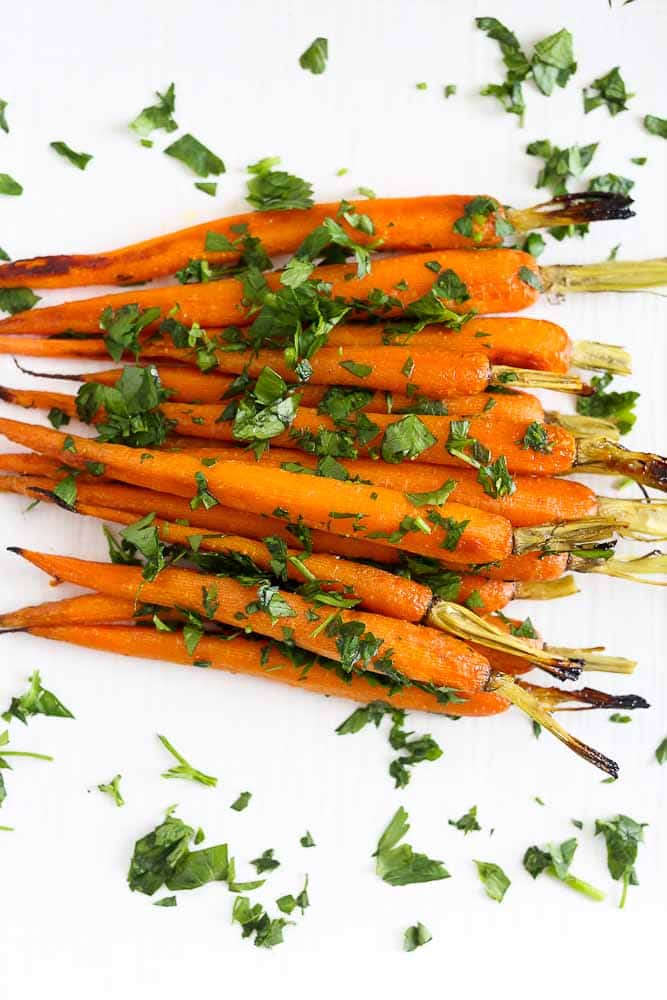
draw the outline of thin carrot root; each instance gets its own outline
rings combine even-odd
[[[493,365],[491,371],[491,386],[510,384],[515,388],[541,389],[583,395],[591,395],[593,390],[576,375],[564,374],[556,372],[526,369],[503,365]]]
[[[598,439],[581,439],[577,441],[576,457],[574,465],[577,471],[627,476],[644,485],[667,492],[667,458],[651,453],[630,451],[619,444],[604,438]]]
[[[589,222],[632,218],[635,214],[629,206],[634,202],[628,196],[604,192],[584,192],[560,195],[551,200],[525,209],[510,208],[506,210],[507,217],[517,231],[524,232],[534,229]]]
[[[545,422],[557,424],[569,431],[576,439],[589,438],[599,439],[603,437],[616,442],[620,436],[619,428],[613,421],[576,414],[563,413],[555,411],[546,411],[545,416]]]
[[[516,581],[515,586],[515,599],[550,600],[574,595],[580,592],[574,577],[569,574],[553,580],[535,581]]]
[[[562,655],[546,651],[527,642],[517,636],[504,632],[486,618],[482,618],[463,606],[444,600],[437,600],[432,607],[427,620],[430,625],[467,642],[471,642],[488,648],[513,655],[539,666],[560,679],[575,679],[580,676],[583,666],[583,659],[577,655]]]
[[[573,343],[573,350],[571,362],[574,367],[590,370],[602,371],[616,374],[629,375],[632,371],[630,354],[622,347],[591,341],[581,340]]]
[[[667,581],[646,580],[645,575],[667,575],[667,553],[656,550],[638,557],[628,557],[606,558],[601,554],[592,553],[589,557],[581,554],[571,554],[568,559],[568,567],[575,572],[588,573],[594,573],[626,580],[633,582],[662,587],[667,586]]]
[[[641,261],[621,261],[615,260],[586,265],[556,265],[539,268],[543,291],[552,294],[565,294],[575,292],[598,292],[609,291],[616,292],[637,291],[667,284],[667,257]]]
[[[508,675],[496,673],[491,678],[489,689],[501,694],[509,701],[562,742],[576,754],[614,778],[618,778],[619,770],[618,764],[598,751],[579,740],[571,734],[553,718],[552,698],[549,693],[551,689],[542,689],[524,686]]]

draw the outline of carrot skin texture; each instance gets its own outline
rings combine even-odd
[[[492,692],[478,692],[462,702],[443,704],[419,689],[410,687],[392,694],[362,676],[356,675],[348,681],[315,662],[304,676],[277,648],[272,651],[267,665],[260,662],[263,645],[244,638],[224,639],[204,635],[197,648],[197,659],[210,663],[210,668],[264,678],[325,695],[334,695],[363,703],[382,699],[399,708],[475,717],[498,714],[509,707],[507,700]],[[32,635],[126,656],[132,656],[193,666],[193,659],[186,650],[181,633],[164,633],[149,629],[109,625],[97,627],[36,627],[29,630]]]
[[[307,526],[340,535],[353,535],[352,520],[357,524],[357,514],[364,513],[363,529],[355,534],[361,538],[370,533],[396,531],[405,517],[413,517],[416,509],[402,494],[382,488],[347,482],[338,482],[336,492],[336,512],[354,514],[354,518],[332,518],[330,484],[316,477],[300,477],[278,469],[221,462],[205,471],[209,491],[230,506],[244,509],[251,503],[256,513],[274,515],[281,508],[294,520],[300,515]],[[67,450],[68,463],[80,468],[89,460],[102,462],[111,477],[192,498],[196,492],[195,474],[203,475],[199,460],[182,453],[175,455],[105,444],[14,421],[0,420],[0,433],[37,451],[62,458],[63,444],[68,436],[73,442],[75,451]],[[512,551],[512,527],[506,519],[457,504],[449,504],[440,509],[458,522],[467,521],[456,548],[448,552],[448,560],[460,563],[502,558]],[[445,531],[435,524],[430,535],[412,531],[400,541],[401,548],[420,554],[441,557]],[[388,539],[378,538],[381,544],[393,545]],[[426,516],[427,507],[420,511]]]
[[[231,241],[239,237],[232,225],[246,225],[251,235],[260,238],[269,257],[294,252],[306,236],[327,217],[336,218],[340,206],[336,203],[314,205],[311,209],[267,212],[249,212],[200,224],[101,254],[44,256],[0,265],[0,287],[26,283],[38,288],[58,288],[75,286],[141,282],[172,273],[186,265],[189,259],[205,256],[212,264],[236,263],[238,254],[204,251],[208,231],[226,235]],[[363,244],[381,238],[383,250],[414,252],[436,249],[495,246],[502,241],[495,234],[495,212],[478,228],[479,238],[476,242],[456,232],[453,227],[473,196],[445,195],[424,197],[363,200],[356,203],[357,210],[371,217],[375,231],[372,237],[349,227],[343,218],[338,221],[356,241]]]
[[[289,625],[296,645],[311,652],[339,661],[340,657],[334,637],[328,636],[325,630],[313,636],[316,626],[306,615],[313,605],[294,594],[279,592],[295,614],[273,620],[265,610],[246,612],[247,607],[257,598],[257,589],[243,586],[234,580],[175,568],[163,569],[155,581],[144,581],[140,567],[91,562],[64,556],[56,556],[20,549],[22,557],[53,577],[120,597],[188,609],[233,627],[239,627],[239,616],[254,632],[281,641],[283,626]],[[462,692],[483,690],[490,677],[488,661],[463,643],[434,629],[374,614],[340,611],[343,622],[358,622],[384,643],[371,664],[390,650],[394,668],[411,680],[453,687]],[[212,615],[206,615],[204,590],[215,595],[216,606]],[[328,615],[326,608],[321,621]]]
[[[455,250],[391,257],[375,262],[370,275],[357,279],[353,265],[329,265],[317,268],[312,272],[311,279],[331,284],[331,295],[351,302],[365,301],[372,291],[379,288],[393,295],[402,304],[382,314],[387,317],[397,315],[411,303],[428,293],[434,284],[433,271],[424,266],[431,261],[439,262],[442,270],[452,269],[466,285],[470,296],[464,303],[448,302],[449,308],[458,313],[473,311],[478,313],[515,312],[534,304],[540,293],[518,276],[523,267],[539,278],[539,270],[532,256],[519,250],[499,249],[477,253]],[[187,325],[197,322],[206,328],[230,325],[248,325],[253,317],[244,306],[243,283],[233,278],[209,283],[115,293],[22,312],[0,322],[0,334],[53,334],[70,330],[77,333],[94,333],[99,330],[100,315],[107,306],[115,309],[132,303],[142,308],[158,307],[164,319],[177,305],[176,319]],[[266,274],[267,284],[272,291],[280,287],[280,272]],[[397,290],[395,285],[408,281],[408,290]]]
[[[98,593],[87,593],[75,597],[23,607],[14,611],[0,614],[0,629],[28,629],[34,627],[64,626],[73,624],[80,625],[93,625],[136,620],[134,614],[136,605],[132,601]]]
[[[498,562],[468,566],[467,571],[492,580],[526,582],[555,580],[563,576],[568,567],[568,553],[561,553],[544,556],[537,552],[531,552],[518,555],[511,555]],[[441,560],[444,566],[456,571],[458,567],[447,560]]]

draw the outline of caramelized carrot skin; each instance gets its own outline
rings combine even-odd
[[[239,237],[233,226],[246,225],[251,235],[260,238],[269,256],[294,252],[309,233],[327,217],[336,218],[340,205],[336,203],[314,205],[311,209],[268,212],[249,212],[200,224],[101,254],[44,256],[0,265],[0,287],[26,283],[38,288],[51,288],[141,282],[172,273],[186,265],[189,259],[203,257],[215,264],[237,262],[238,254],[204,251],[207,232],[223,234],[232,241]],[[480,237],[476,243],[456,232],[453,228],[473,196],[446,195],[409,198],[366,199],[355,203],[357,210],[372,218],[375,233],[371,236],[350,228],[342,217],[338,221],[354,240],[364,244],[380,238],[383,250],[414,252],[442,249],[500,245],[501,239],[495,235],[495,214],[490,216],[477,228]]]
[[[411,531],[397,543],[385,535],[397,531],[406,517],[414,517],[414,507],[408,499],[395,491],[345,481],[337,483],[335,505],[333,511],[330,485],[317,477],[303,477],[281,470],[230,462],[220,462],[204,471],[209,491],[230,506],[246,509],[251,503],[256,513],[274,516],[279,509],[288,521],[301,517],[307,526],[335,534],[362,537],[369,534],[383,545],[396,546],[420,554],[439,557],[443,554],[447,528],[439,524],[433,525],[430,535]],[[70,438],[75,450],[67,449],[68,463],[83,469],[87,460],[103,462],[110,477],[191,498],[196,494],[197,477],[204,475],[199,459],[183,453],[177,455],[105,444],[14,421],[0,420],[0,434],[42,453],[61,457],[66,438]],[[458,522],[467,522],[454,550],[447,549],[448,560],[462,563],[503,557],[513,550],[512,527],[506,519],[457,504],[447,504],[446,515]]]
[[[104,594],[89,593],[57,601],[28,606],[0,615],[0,629],[27,629],[33,627],[63,626],[72,624],[83,625],[105,624],[111,622],[134,620],[135,602],[115,597]]]
[[[568,565],[568,553],[562,553],[543,556],[533,552],[520,555],[511,555],[495,563],[479,564],[468,567],[468,571],[493,580],[518,581],[522,582],[537,581],[546,581],[558,579],[566,572]],[[444,566],[456,570],[457,566],[446,560],[442,560]]]
[[[316,662],[306,673],[295,667],[277,648],[272,650],[267,664],[263,663],[261,651],[264,645],[245,638],[224,639],[204,635],[197,648],[197,659],[209,663],[211,668],[263,678],[324,695],[333,695],[364,703],[383,699],[398,708],[474,717],[497,714],[506,710],[510,705],[504,698],[492,692],[479,692],[460,702],[443,704],[419,689],[410,687],[390,695],[385,689],[361,676],[354,676],[348,682]],[[166,633],[148,629],[109,625],[96,627],[36,627],[30,629],[30,634],[119,655],[141,657],[191,666],[194,660],[186,650],[181,632]]]
[[[328,342],[331,346],[356,347],[371,347],[384,343],[398,345],[405,344],[414,349],[437,349],[469,353],[484,352],[492,364],[500,364],[529,369],[566,373],[570,368],[572,357],[572,342],[563,327],[549,321],[511,316],[495,317],[479,316],[464,324],[459,331],[435,324],[418,333],[406,337],[385,331],[382,324],[351,323],[338,326],[331,331]]]
[[[236,628],[241,620],[255,632],[280,642],[286,623],[292,631],[294,643],[305,650],[340,661],[336,640],[323,630],[318,633],[308,614],[313,605],[294,594],[280,592],[282,599],[291,609],[293,615],[272,619],[266,611],[247,609],[257,598],[257,588],[244,586],[235,580],[173,568],[163,569],[154,581],[143,580],[141,567],[90,562],[65,556],[54,556],[22,549],[20,553],[25,559],[55,578],[86,587],[92,587],[114,596],[188,609]],[[373,663],[391,650],[393,668],[414,681],[451,686],[462,692],[473,692],[484,689],[490,674],[488,660],[462,642],[434,629],[369,613],[340,611],[343,622],[361,623],[366,631],[383,641]],[[206,593],[214,595],[215,609],[207,614]],[[415,644],[418,648],[418,657],[414,653]]]
[[[315,268],[311,278],[331,285],[331,295],[351,302],[366,301],[370,293],[379,288],[391,294],[401,304],[382,314],[388,316],[399,315],[404,308],[431,291],[434,279],[433,271],[425,266],[434,261],[440,264],[442,270],[452,269],[466,285],[470,296],[465,302],[446,302],[454,312],[501,313],[519,311],[537,302],[540,293],[518,275],[523,267],[539,277],[539,270],[532,256],[519,250],[491,249],[483,253],[455,250],[392,257],[376,261],[369,276],[357,279],[354,267],[347,265],[331,265]],[[165,318],[177,306],[176,319],[187,325],[197,322],[206,328],[248,324],[253,317],[243,305],[244,292],[243,283],[234,278],[220,281],[184,286],[137,290],[101,296],[23,312],[0,322],[0,334],[52,334],[70,330],[76,333],[93,333],[99,330],[100,315],[106,307],[116,308],[135,303],[142,308],[158,307]],[[266,274],[267,284],[272,291],[280,287],[280,273]],[[407,290],[395,289],[404,281],[408,282]]]

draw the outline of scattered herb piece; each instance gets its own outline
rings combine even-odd
[[[323,37],[317,37],[302,54],[299,58],[299,62],[300,66],[315,75],[319,75],[325,72],[328,58],[328,39]]]
[[[217,777],[204,774],[203,772],[191,766],[187,761],[173,746],[163,735],[158,734],[158,738],[167,751],[178,761],[178,765],[172,767],[167,771],[160,774],[163,778],[191,780],[211,787],[215,787],[218,781]]]
[[[583,90],[583,96],[584,110],[586,114],[598,107],[605,105],[612,117],[623,111],[627,110],[627,101],[636,95],[627,91],[625,83],[620,74],[620,67],[616,66],[604,76],[594,80],[590,87]],[[590,91],[597,91],[597,94],[590,95]]]
[[[657,762],[661,765],[667,762],[667,736],[661,742],[656,749],[655,755]]]
[[[406,493],[405,495],[410,502],[417,507],[429,505],[443,505],[457,485],[455,480],[446,480],[441,487],[433,491],[422,493]]]
[[[390,885],[398,886],[445,879],[451,877],[442,862],[419,853],[415,853],[411,845],[399,843],[409,830],[408,814],[403,807],[399,807],[381,836],[373,856],[376,858],[376,874]]]
[[[606,174],[594,178],[589,182],[588,190],[627,195],[635,185],[635,182],[629,178],[614,174]]]
[[[383,436],[381,448],[381,454],[384,461],[396,464],[408,459],[413,459],[417,457],[429,448],[437,444],[437,440],[424,423],[418,416],[410,414],[387,427]]]
[[[642,156],[640,157],[635,157],[631,158],[631,162],[636,165],[642,166],[646,164],[648,157]]]
[[[108,784],[100,784],[97,786],[98,790],[111,796],[117,807],[121,807],[126,803],[120,791],[119,784],[122,776],[120,774],[116,774]]]
[[[197,175],[205,178],[212,174],[217,176],[224,173],[226,169],[224,162],[191,134],[186,133],[165,149],[164,153],[178,160],[187,166]]]
[[[156,901],[151,905],[168,908],[177,906],[177,901],[176,897],[172,895],[164,897]]]
[[[530,233],[524,241],[522,248],[525,252],[530,253],[534,258],[538,258],[544,251],[546,244],[540,233]]]
[[[85,170],[86,166],[93,158],[92,154],[82,153],[78,153],[73,150],[64,141],[54,141],[49,144],[57,153],[66,159],[80,170]]]
[[[136,841],[127,878],[130,889],[152,896],[175,872],[179,864],[187,857],[194,832],[193,828],[187,825],[169,810],[166,814],[164,821],[150,833]]]
[[[614,880],[622,880],[623,886],[618,908],[623,908],[626,902],[628,886],[639,884],[634,867],[637,857],[639,844],[643,842],[643,830],[647,823],[640,823],[625,815],[621,814],[609,820],[596,820],[595,827],[595,835],[602,834],[605,839],[607,850],[607,863],[610,874]]]
[[[40,296],[35,295],[32,290],[26,287],[14,287],[10,288],[0,289],[0,310],[13,315],[19,312],[31,309],[40,299]]]
[[[280,861],[274,858],[274,849],[268,849],[263,852],[261,856],[249,862],[256,868],[256,870],[258,875],[275,870],[276,868],[280,866]]]
[[[0,99],[0,127],[5,133],[9,133],[9,127],[6,116],[6,109],[8,105],[7,101]]]
[[[60,409],[61,408],[53,407],[48,411],[47,418],[53,427],[58,430],[63,426],[70,424],[70,416]]]
[[[443,94],[446,100],[447,99],[452,96],[454,96],[457,92],[457,85],[453,84],[446,84],[443,89]]]
[[[281,918],[270,918],[263,906],[259,903],[252,905],[248,897],[238,896],[234,902],[232,913],[232,921],[240,924],[242,928],[242,937],[249,937],[254,934],[254,945],[258,947],[272,948],[284,941],[283,934],[284,928],[294,922]]]
[[[0,173],[0,195],[19,196],[23,193],[23,186],[9,175],[4,173]]]
[[[475,860],[475,862],[480,880],[484,886],[488,897],[495,901],[502,902],[505,894],[511,883],[510,879],[506,876],[502,869],[495,863]]]
[[[407,928],[404,933],[404,937],[403,950],[407,952],[411,952],[424,945],[432,940],[432,936],[429,930],[420,922]]]
[[[100,328],[105,331],[104,343],[107,350],[114,361],[119,362],[124,352],[132,352],[137,358],[140,352],[139,334],[147,327],[158,319],[160,315],[160,309],[156,307],[143,310],[137,304],[127,304],[114,311],[111,307],[105,308],[100,319]]]
[[[617,392],[613,391],[607,392],[607,387],[612,383],[613,377],[606,372],[603,376],[592,376],[591,382],[594,392],[591,396],[579,396],[576,401],[576,409],[579,414],[613,420],[617,425],[621,434],[627,434],[635,424],[636,416],[634,409],[641,393],[634,391]]]
[[[599,144],[595,143],[580,147],[576,145],[569,147],[561,148],[553,145],[547,140],[538,140],[529,144],[526,149],[527,154],[542,158],[545,162],[538,176],[536,188],[547,187],[555,197],[567,193],[567,180],[571,177],[578,177],[590,163]]]
[[[195,182],[195,188],[212,197],[214,197],[217,193],[217,182]]]
[[[614,723],[625,724],[632,722],[632,717],[630,715],[626,715],[619,713],[614,713],[609,716],[609,721]]]
[[[425,82],[420,82],[416,84],[416,89],[422,91],[424,91],[428,89],[428,84]]]
[[[0,260],[7,261],[11,259],[9,254],[2,248],[0,246]]]
[[[277,171],[270,168],[278,161],[274,158],[266,158],[257,164],[249,166],[247,171],[253,175],[248,181],[247,201],[258,211],[267,211],[310,208],[313,204],[313,192],[311,184],[284,171]]]
[[[315,847],[316,844],[310,831],[306,831],[306,832],[300,839],[300,843],[302,847],[306,848]]]
[[[175,87],[173,81],[164,93],[155,92],[159,103],[144,108],[136,118],[128,126],[140,137],[145,138],[154,130],[163,129],[169,133],[174,131],[179,127],[173,117],[175,109]]]
[[[522,266],[519,270],[519,277],[521,281],[540,292],[544,290],[539,276],[540,275],[535,273],[532,269],[525,266]]]
[[[651,115],[646,115],[643,121],[644,127],[648,133],[667,139],[667,119]],[[0,175],[0,178],[4,175]]]
[[[534,845],[528,848],[524,855],[523,862],[524,867],[534,880],[543,872],[561,881],[569,887],[596,901],[604,900],[604,894],[592,886],[569,873],[569,868],[578,845],[576,838],[572,838],[560,844],[550,843],[545,849],[541,849]]]
[[[524,450],[532,450],[540,453],[549,454],[553,449],[553,444],[549,438],[546,426],[536,421],[532,421],[528,426],[522,439],[518,442]]]
[[[253,794],[247,791],[243,791],[232,804],[230,808],[238,812],[242,811],[246,809]]]
[[[29,718],[38,715],[66,718],[75,718],[72,714],[52,692],[42,687],[40,672],[36,669],[29,678],[29,688],[20,697],[13,697],[7,710],[2,714],[2,718],[8,723],[13,717],[27,724]]]
[[[482,829],[477,820],[477,806],[474,805],[464,814],[457,820],[448,819],[448,824],[459,830],[463,831],[465,836],[471,832],[479,831]]]

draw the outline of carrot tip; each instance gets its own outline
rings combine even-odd
[[[24,552],[23,547],[13,546],[7,546],[6,551],[19,555],[19,556],[23,556]]]

